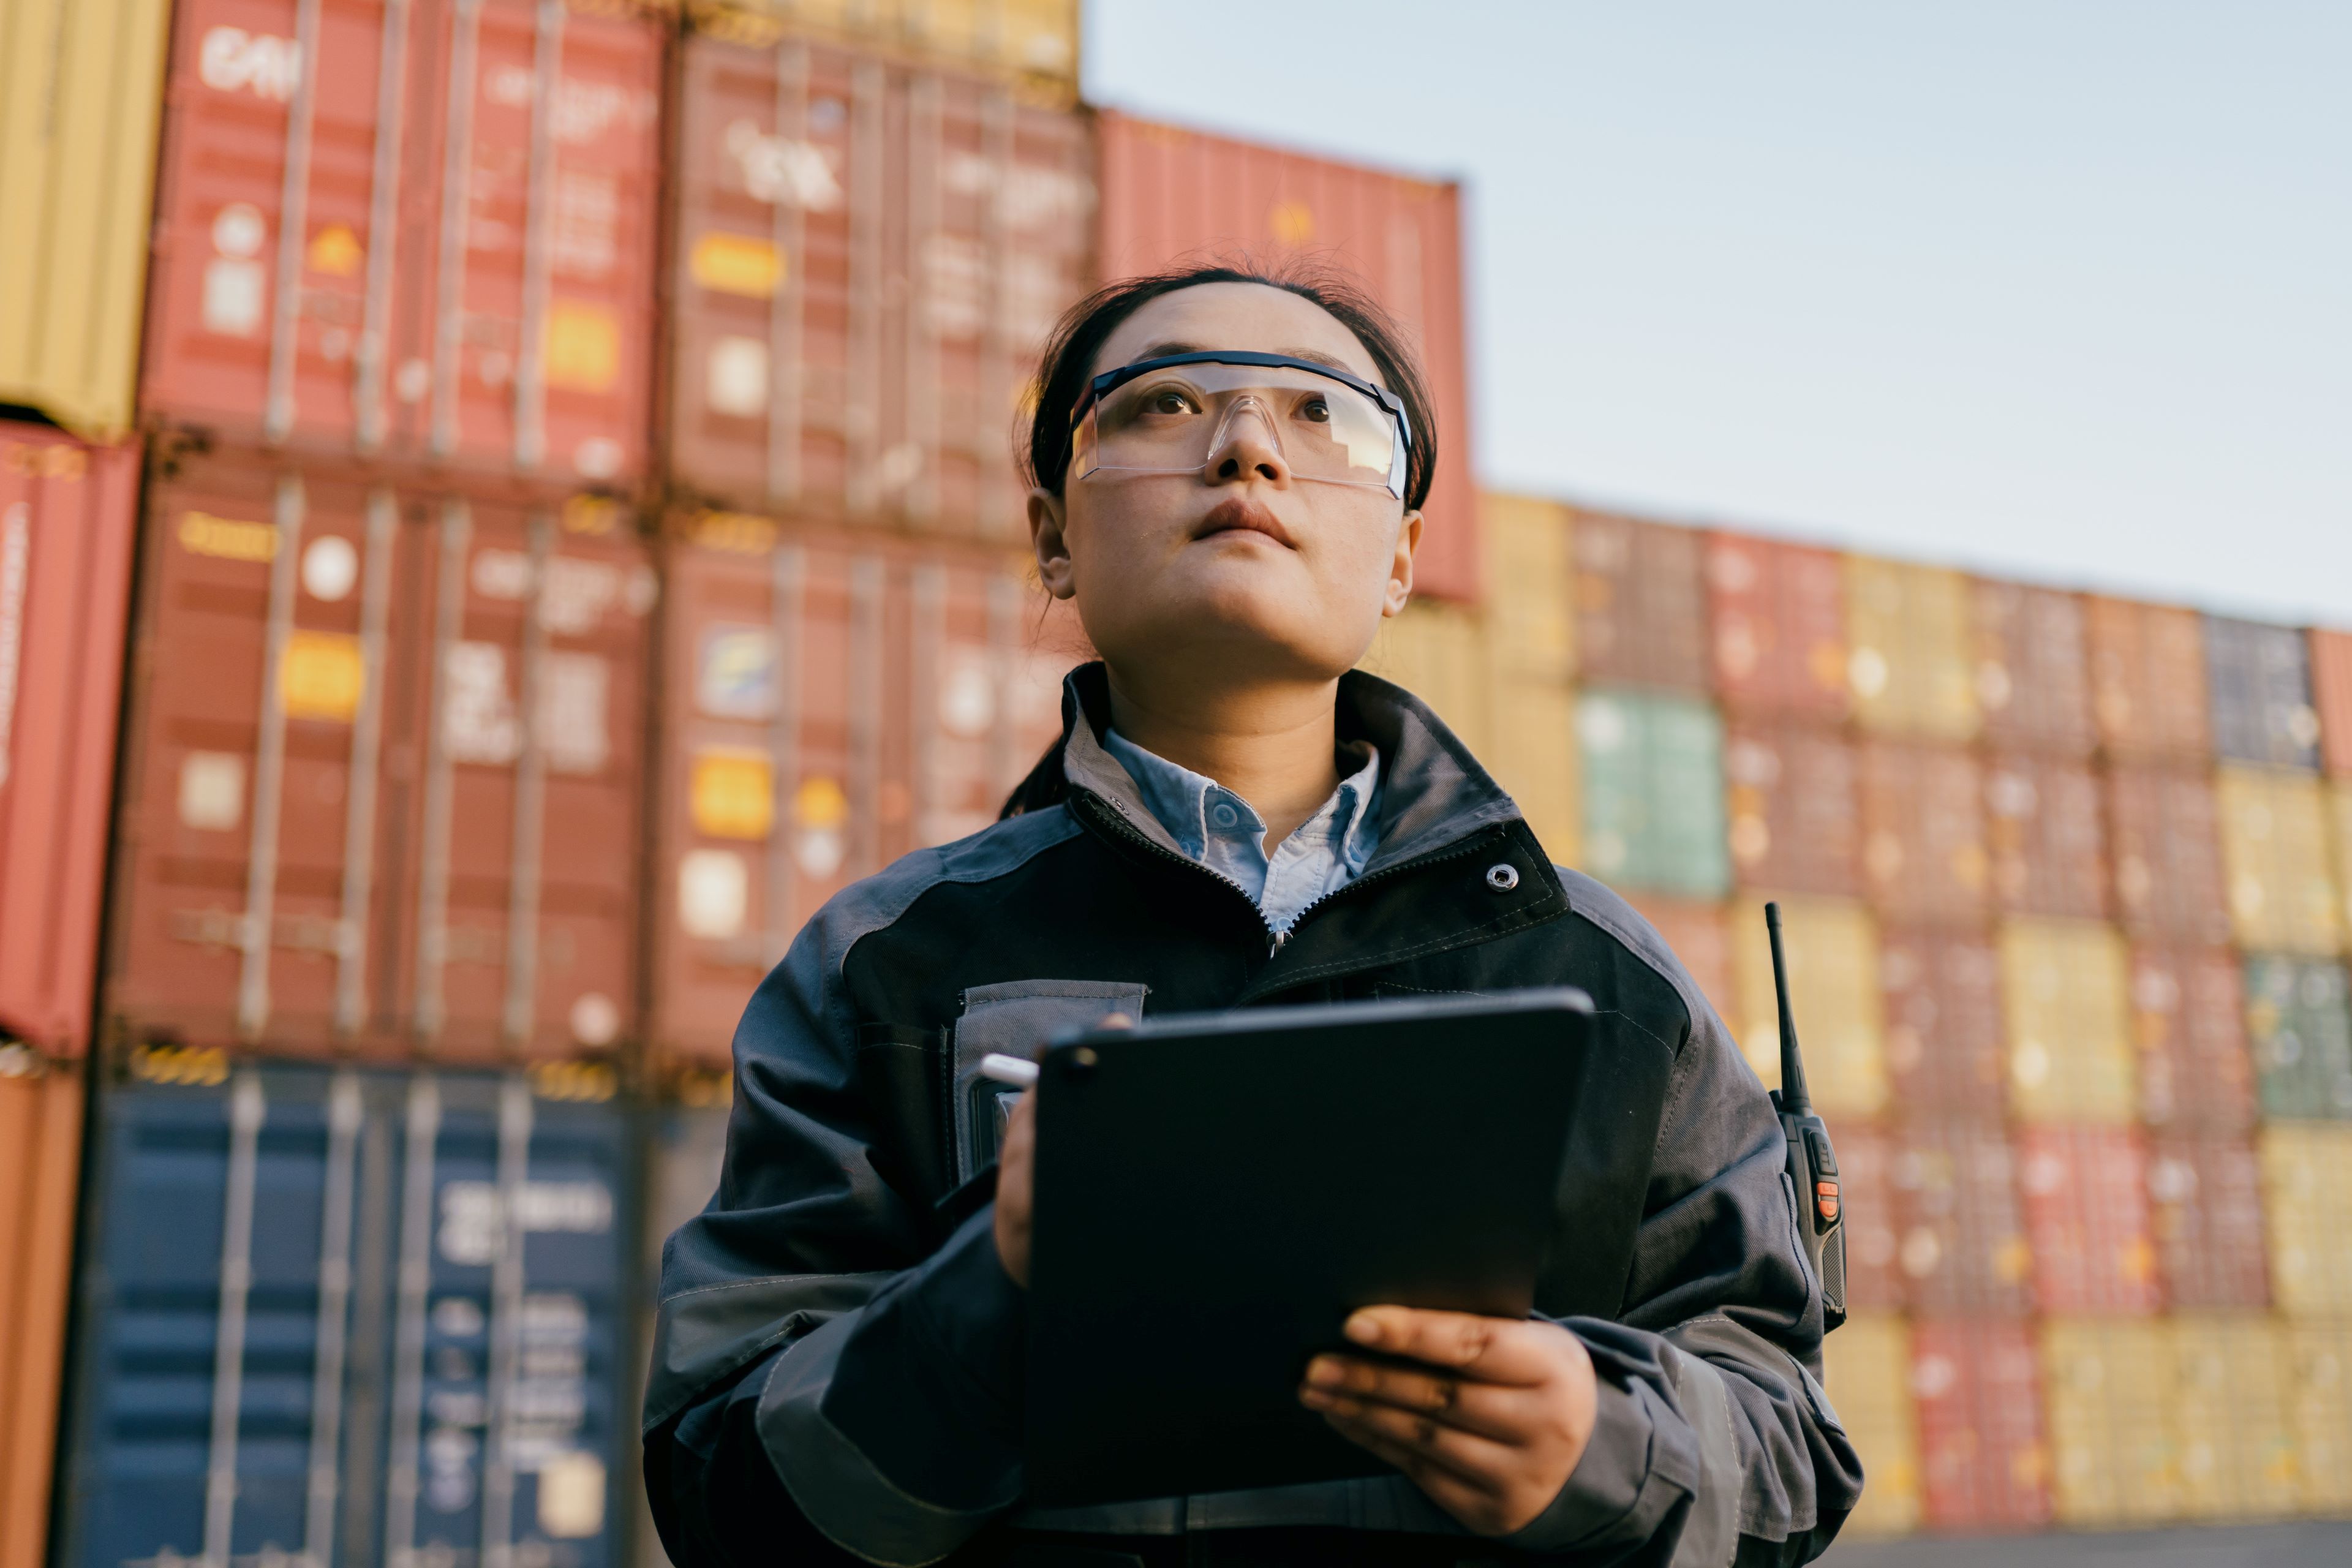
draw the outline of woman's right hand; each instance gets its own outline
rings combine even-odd
[[[1010,1116],[999,1156],[993,1225],[994,1240],[1002,1266],[1016,1285],[1025,1289],[1029,1285],[1034,1136],[1034,1127],[1035,1093],[1024,1093]],[[1125,1013],[1113,1012],[1096,1021],[1096,1028],[1133,1028],[1136,1020]]]

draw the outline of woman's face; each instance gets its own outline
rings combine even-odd
[[[1066,481],[1063,497],[1033,491],[1029,515],[1043,580],[1055,597],[1074,599],[1090,640],[1115,670],[1129,677],[1179,673],[1191,679],[1335,679],[1360,659],[1383,617],[1404,605],[1421,521],[1384,489],[1298,479],[1291,472],[1263,419],[1235,417],[1200,471],[1182,473],[1103,472]],[[1265,352],[1334,363],[1377,385],[1377,367],[1353,333],[1313,301],[1266,285],[1215,282],[1181,289],[1144,304],[1105,342],[1093,374],[1160,355],[1213,350]]]

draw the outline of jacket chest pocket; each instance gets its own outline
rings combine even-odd
[[[1119,1012],[1140,1020],[1149,989],[1144,984],[1040,979],[983,985],[961,992],[961,1013],[950,1036],[950,1096],[957,1182],[967,1181],[996,1158],[1003,1127],[1022,1091],[979,1076],[979,1063],[987,1054],[999,1053],[1028,1059],[1055,1035],[1091,1026],[1107,1014]]]

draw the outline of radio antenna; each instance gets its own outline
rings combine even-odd
[[[1780,1067],[1780,1110],[1785,1113],[1803,1114],[1811,1108],[1793,1017],[1783,947],[1782,924],[1778,902],[1769,900],[1765,906],[1765,917],[1769,941],[1778,1007]]]

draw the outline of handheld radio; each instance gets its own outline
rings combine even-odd
[[[1787,1141],[1787,1170],[1800,1203],[1800,1231],[1822,1290],[1826,1332],[1845,1321],[1845,1249],[1841,1184],[1836,1161],[1824,1121],[1811,1108],[1793,1019],[1784,956],[1781,921],[1778,902],[1767,902],[1765,909],[1778,1002],[1781,1088],[1770,1094]]]

